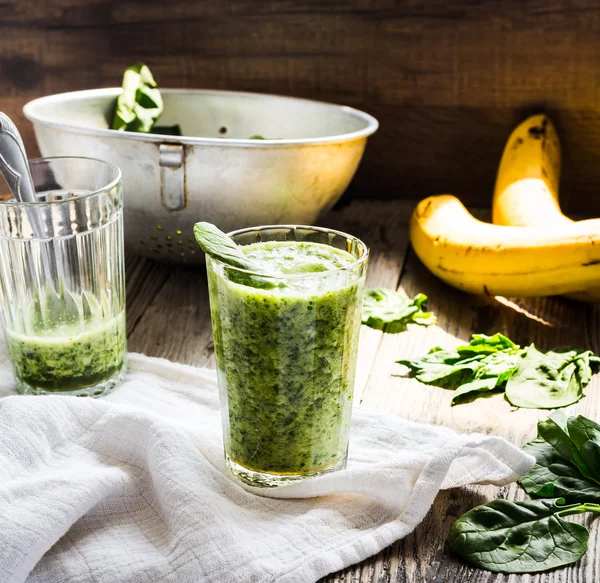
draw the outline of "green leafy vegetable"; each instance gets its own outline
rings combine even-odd
[[[159,91],[150,70],[146,65],[139,63],[126,69],[123,77],[122,92],[117,99],[116,108],[110,129],[125,131],[143,132],[150,132],[156,120],[161,114],[163,110],[163,102]]]
[[[453,396],[452,404],[456,404],[465,399],[500,388],[504,385],[514,370],[517,363],[519,347],[501,333],[490,336],[474,334],[470,344],[458,347],[455,351],[434,347],[426,356],[419,360],[402,360],[396,361],[410,368],[412,375],[421,382],[456,391]]]
[[[427,355],[417,360],[402,359],[397,362],[408,367],[415,378],[421,382],[456,391],[452,399],[453,405],[493,391],[506,391],[506,398],[513,406],[531,408],[557,408],[567,406],[581,399],[584,387],[591,381],[592,370],[600,361],[592,352],[575,349],[540,352],[532,345],[522,349],[501,333],[492,336],[473,335],[471,342],[454,350],[444,349],[438,346],[431,349]]]
[[[456,521],[451,529],[448,540],[450,550],[472,564],[487,570],[508,573],[526,573],[543,571],[572,563],[580,559],[587,550],[589,534],[585,526],[563,520],[568,516],[590,512],[600,514],[600,467],[597,462],[600,451],[600,424],[582,416],[568,418],[560,412],[555,412],[547,419],[538,423],[538,437],[522,449],[535,457],[535,466],[519,481],[527,493],[537,498],[548,498],[522,502],[496,500],[470,510]]]
[[[590,351],[582,352],[576,349],[561,351],[540,352],[532,345],[522,351],[517,367],[508,381],[506,388],[506,397],[510,403],[517,407],[528,408],[553,408],[564,407],[576,402],[583,397],[583,389],[591,380],[591,363],[597,364],[600,360]]]
[[[536,463],[527,475],[521,479],[521,484],[527,493],[536,497],[562,497],[569,503],[582,502],[600,502],[600,484],[583,476],[576,466],[560,456],[552,446],[540,438],[526,445],[523,449],[536,458]]]
[[[246,256],[235,242],[226,234],[211,223],[199,222],[194,225],[194,234],[197,242],[205,253],[215,259],[229,266],[260,273],[261,269],[258,264]],[[274,282],[255,275],[229,269],[228,276],[234,282],[253,287],[267,289],[277,287]]]
[[[526,573],[543,571],[569,564],[578,560],[586,553],[590,533],[584,526],[562,520],[566,516],[588,512],[600,513],[600,506],[596,504],[577,504],[565,506],[561,498],[550,500],[538,500],[522,502],[513,502],[505,500],[496,500],[470,510],[452,526],[448,539],[449,549],[471,564],[490,571],[506,573]]]
[[[252,137],[251,135],[249,139],[254,140],[265,140],[266,138],[260,135],[253,135]]]
[[[364,301],[362,323],[370,327],[389,333],[396,333],[405,331],[409,323],[427,326],[435,324],[438,320],[433,313],[424,311],[423,307],[428,298],[423,294],[418,294],[412,300],[403,296],[395,291],[381,288],[367,290]]]

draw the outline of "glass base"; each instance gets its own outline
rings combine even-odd
[[[18,378],[16,388],[19,393],[23,395],[52,395],[71,396],[100,397],[106,395],[123,382],[126,374],[127,366],[123,365],[120,369],[107,379],[97,384],[91,386],[78,389],[61,391],[53,390],[47,390],[36,387],[29,384]]]
[[[346,468],[346,458],[336,463],[312,473],[294,474],[271,473],[255,471],[247,468],[232,460],[226,453],[225,458],[228,468],[234,475],[237,478],[248,485],[256,487],[271,488],[277,487],[327,474],[336,471]]]

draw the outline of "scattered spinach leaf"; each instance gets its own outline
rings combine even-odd
[[[507,383],[506,388],[506,397],[510,403],[517,407],[545,409],[564,407],[576,402],[583,397],[583,389],[591,379],[591,363],[599,362],[591,351],[582,352],[577,349],[551,351],[544,353],[537,350],[533,344],[521,351],[517,367]]]
[[[516,366],[519,347],[501,333],[490,336],[474,334],[470,344],[458,347],[455,351],[435,347],[424,357],[418,360],[400,360],[396,362],[406,366],[411,370],[411,374],[421,382],[456,391],[452,399],[452,405],[456,404],[467,398],[472,398],[479,393],[486,393],[503,387]]]
[[[407,298],[393,290],[379,288],[367,290],[364,301],[362,323],[372,328],[381,330],[387,333],[397,333],[405,331],[409,323],[427,326],[435,324],[438,320],[433,313],[424,311],[424,305],[428,297],[420,293],[412,299]]]
[[[148,133],[163,110],[163,102],[155,81],[147,65],[140,63],[126,69],[123,77],[122,92],[117,98],[116,108],[110,129]]]
[[[585,526],[563,520],[567,516],[589,512],[600,514],[600,468],[597,463],[600,446],[600,424],[582,416],[568,418],[560,412],[555,412],[549,418],[538,423],[538,437],[522,448],[536,459],[532,469],[519,481],[525,491],[539,499],[523,502],[497,500],[479,506],[467,512],[453,524],[447,541],[450,550],[473,565],[492,571],[507,573],[527,573],[543,571],[572,563],[580,559],[587,550],[589,534]]]
[[[557,408],[567,406],[581,399],[584,387],[591,381],[592,370],[600,361],[591,351],[583,351],[573,348],[540,353],[533,344],[522,349],[501,333],[492,336],[473,335],[471,342],[452,351],[435,346],[422,359],[412,360],[404,359],[397,361],[410,369],[411,375],[421,382],[456,391],[452,399],[452,405],[481,396],[492,391],[506,391],[505,396],[510,403],[517,407],[536,408]],[[598,462],[600,465],[600,451],[598,451]]]
[[[455,522],[448,537],[448,545],[450,550],[473,565],[490,571],[506,573],[526,573],[543,571],[573,563],[584,555],[588,546],[589,532],[583,525],[565,521],[562,517],[589,512],[600,513],[600,506],[596,504],[582,504],[564,505],[564,499],[556,499],[515,502],[499,499],[470,510]]]

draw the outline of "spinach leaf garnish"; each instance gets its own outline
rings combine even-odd
[[[260,265],[246,256],[237,244],[226,234],[209,222],[197,222],[194,227],[194,234],[197,242],[205,253],[215,259],[229,266],[260,273],[261,269]],[[269,289],[277,287],[276,283],[266,278],[234,270],[227,270],[227,274],[230,280],[240,284],[256,288]]]
[[[568,516],[586,513],[600,514],[600,467],[597,462],[600,451],[600,425],[588,418],[581,416],[567,418],[560,412],[555,412],[548,419],[538,422],[538,437],[522,449],[535,457],[535,465],[519,482],[525,491],[537,499],[521,502],[497,500],[479,506],[467,512],[453,524],[448,539],[448,546],[451,551],[473,565],[491,571],[506,573],[528,573],[544,571],[572,563],[580,559],[588,548],[589,532],[585,526],[563,520]]]
[[[156,120],[163,111],[163,101],[159,90],[149,69],[146,65],[139,63],[127,68],[124,73],[122,85],[122,93],[118,96],[111,128],[115,130],[141,132],[146,133],[150,132]]]
[[[433,313],[424,311],[424,305],[428,297],[421,293],[417,294],[413,299],[407,298],[393,290],[378,288],[366,290],[363,309],[362,323],[372,328],[381,330],[387,333],[396,333],[405,331],[409,323],[427,326],[435,324],[438,320]]]

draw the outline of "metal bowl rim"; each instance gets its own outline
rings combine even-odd
[[[100,128],[90,128],[52,121],[40,116],[36,110],[38,106],[51,102],[68,102],[68,99],[76,96],[85,97],[112,95],[117,96],[122,88],[109,88],[85,90],[54,94],[32,100],[23,107],[24,116],[35,124],[70,132],[97,136],[157,143],[169,143],[190,145],[248,147],[255,148],[317,145],[348,142],[368,137],[378,130],[379,123],[372,115],[354,108],[315,100],[272,94],[222,90],[161,88],[162,93],[167,94],[188,93],[194,95],[233,95],[282,99],[294,102],[305,102],[322,105],[342,112],[365,122],[366,126],[360,130],[343,134],[313,138],[281,139],[267,139],[263,140],[249,139],[215,138],[136,133]]]

